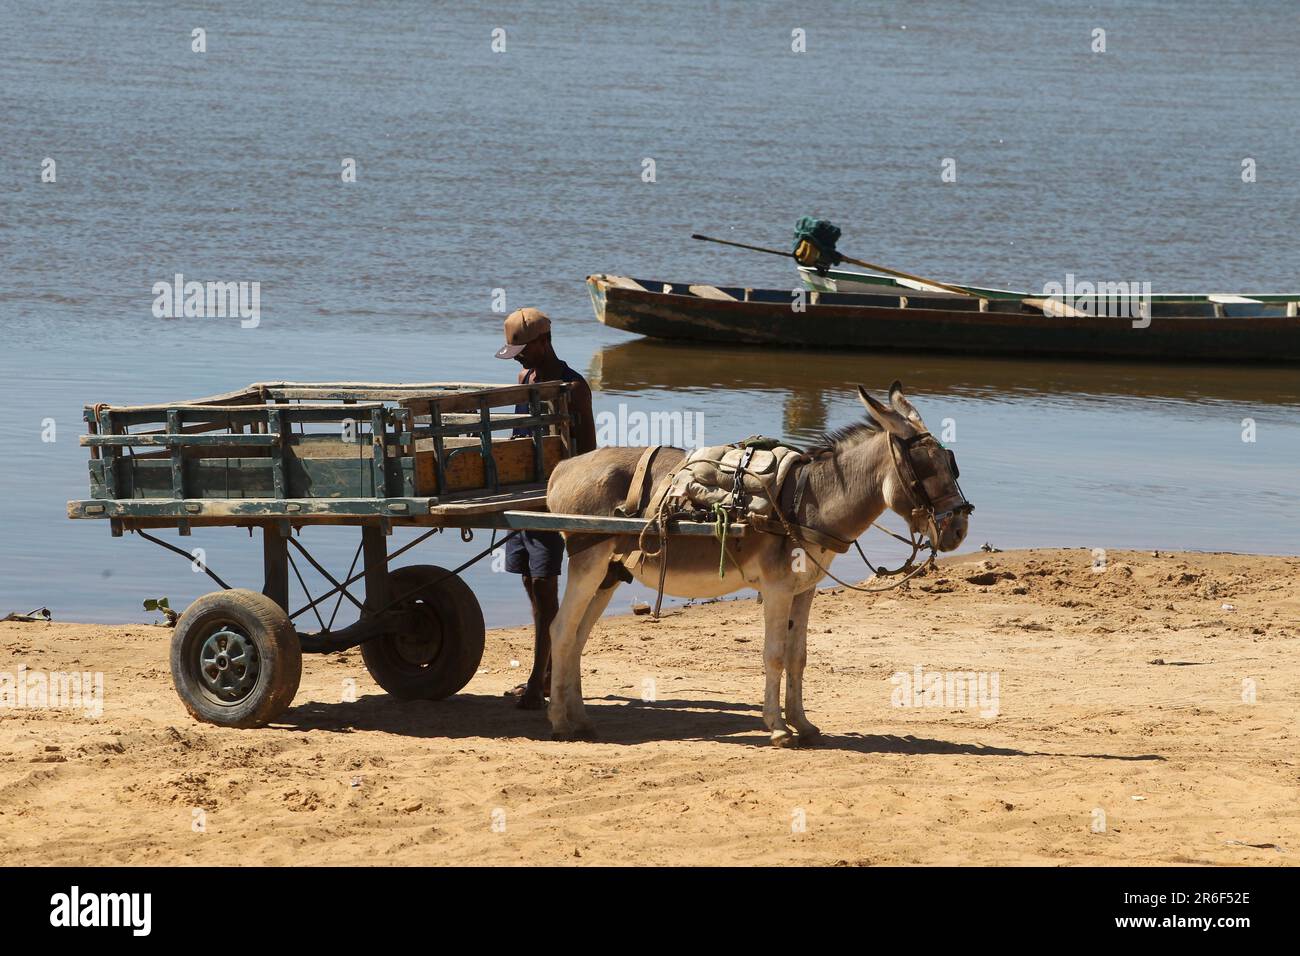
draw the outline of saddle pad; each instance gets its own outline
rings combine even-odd
[[[745,511],[765,518],[774,514],[774,501],[792,467],[805,458],[798,449],[769,442],[773,447],[745,447],[755,441],[751,438],[746,443],[705,447],[693,451],[674,474],[657,489],[651,500],[653,506],[665,499],[667,510],[673,513],[711,513],[715,505],[732,510],[735,506],[734,496],[737,472],[748,454],[748,461],[741,473],[741,488]]]

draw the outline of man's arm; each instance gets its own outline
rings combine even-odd
[[[575,431],[574,436],[576,444],[575,454],[582,454],[596,449],[596,434],[591,391],[585,380],[579,379],[571,383],[570,409],[575,419]]]

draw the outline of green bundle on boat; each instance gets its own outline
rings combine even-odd
[[[822,273],[842,260],[842,256],[836,251],[836,244],[842,233],[840,228],[828,221],[806,216],[800,218],[797,223],[794,238],[794,257],[799,264],[815,268]]]

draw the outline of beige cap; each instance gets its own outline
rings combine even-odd
[[[500,359],[511,359],[518,355],[529,343],[550,332],[551,326],[549,318],[540,310],[533,308],[522,308],[511,313],[506,319],[504,325],[506,345],[494,354]]]

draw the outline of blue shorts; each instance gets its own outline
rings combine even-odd
[[[507,572],[528,575],[535,578],[548,577],[558,577],[561,573],[565,548],[562,535],[558,532],[540,531],[522,531],[505,543],[505,568]]]

